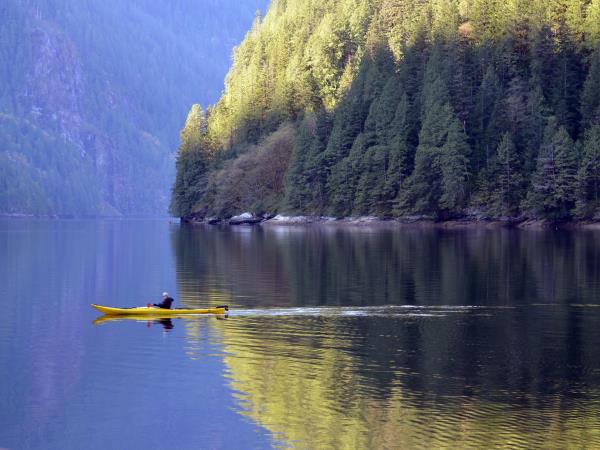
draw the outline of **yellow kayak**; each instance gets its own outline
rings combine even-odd
[[[223,315],[229,310],[228,306],[219,306],[211,308],[197,309],[186,309],[182,308],[176,309],[166,309],[155,307],[149,307],[145,306],[141,307],[125,308],[120,308],[110,307],[92,304],[92,307],[104,314],[111,315],[124,315],[147,316],[159,316],[163,317],[183,315],[202,314],[212,314]]]

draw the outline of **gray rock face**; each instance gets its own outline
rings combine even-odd
[[[229,225],[252,225],[257,224],[263,221],[265,219],[261,216],[255,216],[248,212],[246,212],[233,217],[228,220]]]

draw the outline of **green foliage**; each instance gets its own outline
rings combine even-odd
[[[478,171],[487,166],[497,144],[499,130],[501,126],[499,120],[502,115],[502,106],[501,101],[502,91],[499,79],[494,68],[488,67],[482,80],[476,97],[471,119],[470,134],[473,144],[474,153],[472,160],[474,170]]]
[[[520,160],[517,149],[509,132],[503,134],[502,139],[498,146],[493,164],[489,174],[490,186],[490,197],[487,207],[487,211],[490,215],[498,217],[515,217],[519,215],[519,207],[523,197],[523,178]]]
[[[279,209],[284,198],[284,176],[289,163],[296,134],[296,130],[292,125],[284,124],[257,145],[249,150],[237,159],[227,161],[223,168],[212,173],[207,189],[211,192],[212,199],[209,204],[198,203],[192,212],[198,213],[199,208],[203,214],[213,214],[220,217],[229,217],[238,213],[248,211],[258,215]]]
[[[180,134],[180,145],[176,165],[176,178],[172,192],[170,211],[173,215],[182,216],[189,216],[202,199],[207,189],[209,170],[211,159],[211,143],[207,136],[206,123],[206,116],[199,104],[194,104],[189,112],[183,129]]]
[[[432,215],[459,214],[466,203],[469,177],[468,160],[470,148],[465,135],[449,102],[450,96],[442,75],[434,79],[435,74],[440,69],[439,62],[434,53],[427,70],[423,92],[423,118],[419,138],[419,145],[416,152],[416,162],[414,171],[408,180],[406,188],[400,195],[397,212],[402,213],[414,213]]]
[[[458,121],[455,117],[449,125],[446,141],[442,149],[441,159],[440,163],[442,167],[442,195],[439,202],[440,208],[451,212],[460,212],[467,202],[468,184],[470,175],[469,170],[469,160],[470,148],[465,134],[461,128]]]
[[[537,158],[537,166],[532,178],[532,184],[526,200],[525,208],[530,210],[536,217],[548,217],[554,219],[564,219],[569,217],[574,206],[577,184],[577,156],[575,152],[575,146],[564,126],[559,126],[556,120],[553,116],[546,127],[544,134],[544,139]]]
[[[10,149],[10,151],[0,151],[0,211],[11,214],[53,214],[70,215],[76,211],[81,215],[94,215],[102,212],[111,214],[110,210],[102,211],[98,193],[99,189],[93,176],[93,168],[82,156],[75,147],[55,138],[29,122],[19,120],[11,116],[0,114],[0,149]]]
[[[325,201],[325,186],[326,176],[322,164],[322,153],[326,150],[327,140],[331,132],[332,122],[330,116],[322,110],[315,117],[309,116],[301,123],[298,138],[294,144],[292,154],[290,166],[285,182],[285,209],[294,213],[309,212],[319,214],[323,212]]]
[[[588,218],[595,217],[600,211],[600,125],[595,125],[586,132],[583,147],[583,154],[582,159],[577,176],[578,187],[577,192],[577,205],[576,212],[579,217]]]
[[[590,59],[590,65],[587,77],[585,81],[581,95],[581,106],[582,122],[583,126],[589,126],[595,124],[600,124],[600,47],[593,54]]]
[[[418,1],[350,0],[292,2],[275,0],[264,19],[259,17],[236,53],[223,96],[210,112],[206,128],[216,159],[208,168],[212,186],[200,202],[211,213],[234,214],[244,209],[301,214],[402,216],[421,215],[444,218],[474,214],[492,217],[531,217],[560,220],[596,214],[595,153],[598,136],[592,129],[598,122],[600,99],[600,33],[594,19],[599,13],[599,1],[482,1],[426,0]],[[281,125],[291,121],[296,129],[288,165],[280,166],[285,175],[283,196],[254,192],[257,198],[241,200],[236,189],[222,188],[233,168],[254,172],[247,160]],[[579,147],[584,149],[580,163]]]

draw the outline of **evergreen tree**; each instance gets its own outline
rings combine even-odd
[[[473,170],[478,171],[487,166],[490,160],[493,156],[501,121],[501,108],[500,101],[502,97],[500,82],[493,67],[489,66],[486,71],[479,88],[476,98],[471,119],[470,134],[472,137],[474,152],[472,160],[473,164]]]
[[[354,208],[356,184],[363,170],[362,163],[362,158],[366,157],[367,153],[367,134],[361,133],[354,142],[349,155],[340,161],[333,167],[329,177],[327,187],[329,195],[329,213],[340,217],[350,215]]]
[[[577,176],[577,181],[578,185],[577,192],[577,202],[576,213],[578,217],[586,218],[595,217],[600,211],[600,125],[593,125],[585,134],[582,159]]]
[[[194,104],[189,112],[183,129],[180,134],[181,143],[179,149],[176,165],[176,179],[173,187],[170,210],[173,215],[184,217],[189,216],[194,213],[205,192],[208,182],[209,175],[208,171],[210,162],[210,143],[206,134],[207,129],[206,125],[207,119],[199,104]]]
[[[415,214],[433,215],[438,213],[438,201],[442,194],[441,185],[440,181],[442,177],[440,163],[436,150],[432,148],[423,146],[419,146],[415,155],[415,165],[413,174],[409,177],[399,194],[394,206],[394,214],[401,216]]]
[[[469,162],[470,148],[465,134],[456,117],[449,125],[446,141],[442,149],[442,153],[440,156],[440,164],[442,168],[442,194],[439,201],[439,207],[451,213],[459,213],[465,205],[467,199],[469,176]]]
[[[415,148],[412,141],[411,136],[416,126],[416,122],[408,96],[405,92],[401,98],[397,106],[393,121],[391,125],[391,135],[389,138],[387,157],[387,171],[385,175],[381,204],[382,214],[387,216],[392,215],[395,201],[400,191],[403,184],[408,178],[413,170],[415,154]]]
[[[180,133],[180,146],[179,151],[182,153],[199,149],[206,138],[207,124],[207,118],[205,113],[199,104],[193,104],[188,114],[183,128]]]
[[[367,68],[363,68],[361,74],[346,96],[341,101],[334,115],[332,132],[323,156],[323,161],[326,168],[329,169],[342,159],[347,156],[356,138],[361,132],[368,113],[368,104],[366,104],[364,97],[364,86]]]
[[[404,95],[404,91],[397,76],[393,73],[388,78],[381,92],[372,103],[364,127],[367,134],[367,145],[383,145],[388,144],[396,132],[396,127],[403,125],[394,123],[397,109]]]
[[[317,113],[314,118],[306,118],[300,129],[299,136],[293,150],[291,162],[292,172],[286,180],[286,203],[293,212],[302,212],[320,214],[324,211],[326,204],[325,198],[326,192],[326,172],[323,163],[323,155],[331,132],[332,122],[329,114],[322,110]]]
[[[237,188],[231,180],[246,184],[261,172],[250,164],[270,159],[253,144],[266,142],[286,119],[295,122],[289,164],[283,151],[277,169],[285,172],[285,212],[344,216],[358,214],[392,215],[421,214],[443,218],[462,215],[469,204],[483,208],[491,217],[516,216],[520,214],[556,220],[570,218],[577,198],[577,213],[593,211],[593,164],[589,162],[577,173],[578,148],[572,141],[598,121],[600,98],[600,52],[593,40],[598,0],[591,0],[586,7],[576,0],[515,2],[453,1],[383,2],[379,0],[341,0],[334,2],[274,2],[271,11],[256,24],[236,53],[223,96],[209,115],[205,146],[211,180],[210,189],[191,209],[226,210],[251,204],[274,213],[281,203],[273,189]],[[236,200],[240,192],[254,192],[257,201]],[[587,149],[594,138],[586,138],[582,147]],[[264,159],[247,156],[262,154]]]
[[[493,216],[504,216],[513,217],[519,214],[519,205],[522,200],[523,177],[521,171],[520,159],[510,133],[505,132],[497,149],[496,157],[490,177],[491,181],[491,196],[487,211]]]
[[[591,0],[586,9],[584,24],[584,30],[585,42],[589,48],[596,48],[600,40],[600,0]]]
[[[555,49],[556,46],[553,32],[549,25],[544,25],[534,36],[531,51],[531,64],[530,62],[531,78],[535,80],[534,84],[539,85],[543,92],[545,99],[553,97],[551,91],[554,85],[557,62],[557,55]]]
[[[567,130],[572,137],[577,137],[579,131],[580,113],[578,105],[583,79],[582,74],[583,74],[581,57],[577,50],[574,42],[570,39],[565,24],[559,28],[558,44],[559,48],[556,57],[554,80],[550,85],[552,88],[552,93],[551,98],[554,112],[560,122]],[[547,61],[546,64],[552,63],[552,61]]]
[[[560,213],[562,217],[569,217],[575,205],[577,186],[578,156],[577,149],[566,128],[561,125],[553,140],[553,145],[555,149],[556,161],[556,198],[561,208]]]
[[[448,100],[447,87],[442,79],[438,78],[426,85],[424,89],[424,116],[419,137],[419,143],[415,158],[415,168],[397,202],[396,213],[402,214],[411,213],[425,214],[456,213],[463,205],[466,197],[468,172],[467,168],[469,148],[464,134]]]
[[[577,157],[574,144],[565,128],[558,125],[556,118],[551,117],[544,133],[544,141],[540,149],[537,161],[537,167],[532,179],[532,183],[525,206],[536,217],[557,220],[568,219],[574,206],[577,183]]]
[[[306,170],[307,160],[309,157],[314,138],[314,133],[310,126],[314,127],[314,120],[309,119],[305,119],[300,126],[297,138],[293,148],[291,160],[286,176],[285,183],[285,199],[286,209],[293,212],[300,212],[306,210],[306,206],[310,203],[312,197],[309,188],[309,183],[308,174]]]
[[[359,176],[357,183],[353,214],[358,215],[365,215],[369,214],[382,215],[386,215],[385,202],[385,185],[388,174],[389,154],[389,148],[384,145],[370,147],[365,153],[361,162]]]
[[[581,106],[582,126],[587,127],[593,124],[600,124],[600,47],[599,47],[592,55],[590,59],[590,64],[587,77],[583,86],[583,90],[581,94]]]

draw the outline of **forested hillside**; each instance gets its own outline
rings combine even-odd
[[[215,102],[223,88],[223,79],[231,64],[231,49],[241,41],[259,8],[264,9],[267,0],[126,0],[1,0],[0,10],[0,214],[55,214],[72,215],[163,214],[167,211],[178,132],[190,102]]]
[[[264,19],[258,19],[236,52],[224,94],[216,105],[203,110],[196,105],[190,112],[181,137],[171,209],[176,216],[227,217],[238,212],[334,215],[425,216],[443,219],[468,215],[495,218],[542,218],[554,220],[600,217],[600,0],[329,0],[273,0]]]

